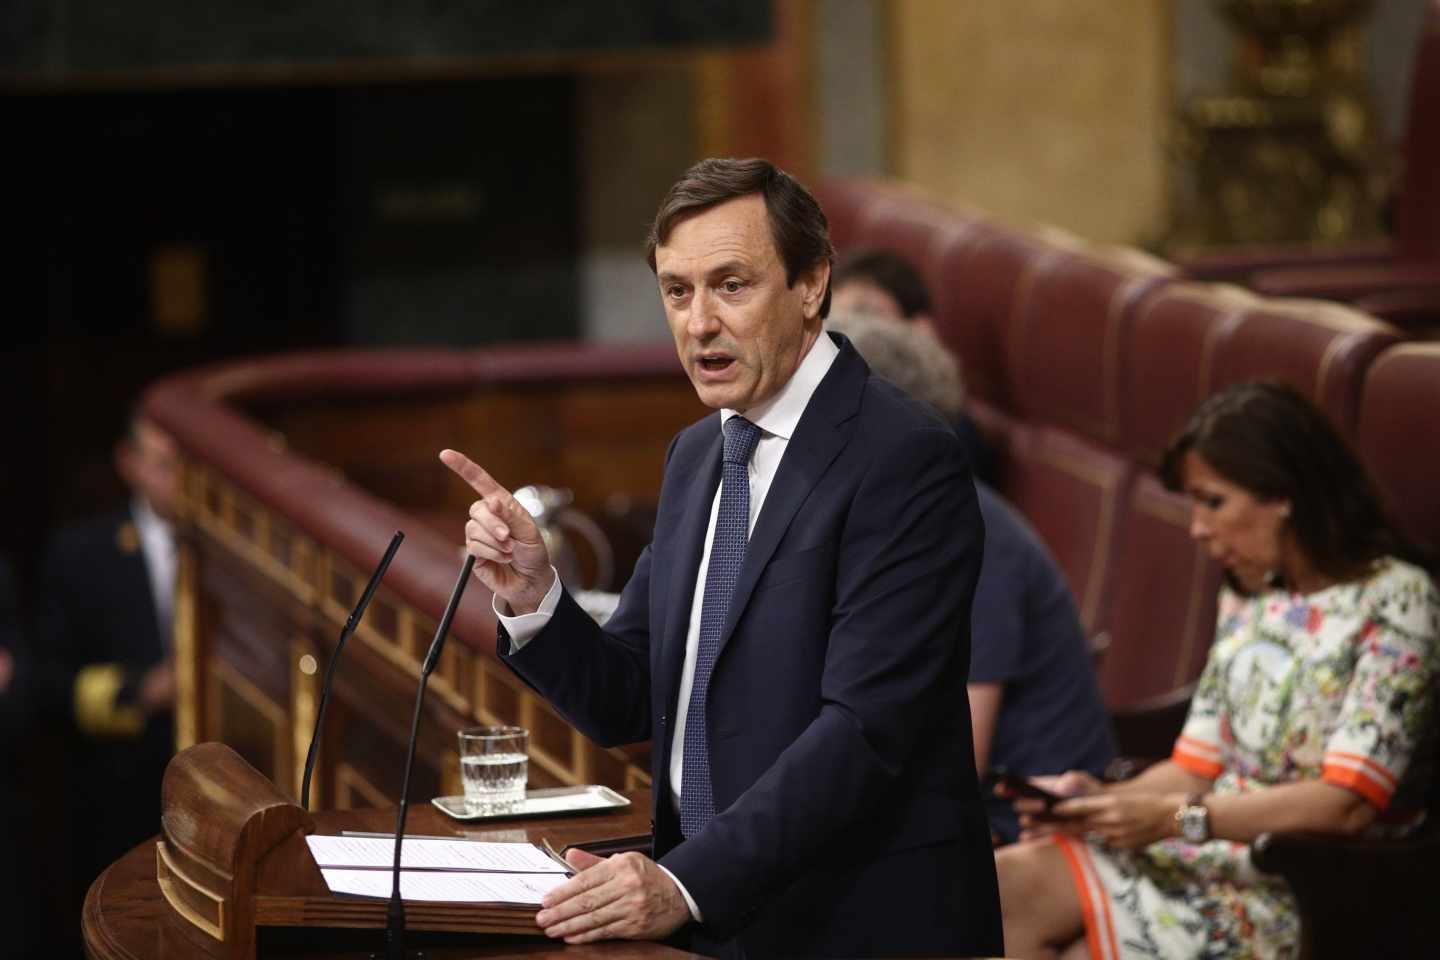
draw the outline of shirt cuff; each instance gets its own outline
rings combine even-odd
[[[518,652],[527,643],[547,626],[558,604],[561,587],[557,572],[552,564],[551,570],[554,578],[551,586],[535,612],[518,616],[508,616],[500,610],[499,596],[492,597],[492,608],[499,622],[504,628],[509,638],[511,651]]]
[[[657,861],[656,865],[673,881],[681,894],[694,921],[698,923],[704,922],[698,907],[686,888],[670,870]]]

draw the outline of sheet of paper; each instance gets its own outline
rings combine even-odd
[[[560,874],[565,870],[535,844],[413,838],[407,836],[402,847],[402,870],[441,870]],[[392,868],[394,855],[394,841],[390,838],[309,835],[306,839],[317,864],[323,868]]]
[[[546,874],[470,873],[446,871],[403,871],[401,875],[401,896],[403,900],[461,903],[489,903],[532,906],[538,907],[544,894],[567,880],[563,874]],[[323,868],[321,872],[331,892],[389,899],[392,888],[392,874],[385,871],[369,869],[343,869]]]

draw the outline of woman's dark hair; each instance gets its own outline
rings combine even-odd
[[[793,286],[800,273],[811,268],[820,260],[833,262],[835,254],[828,233],[828,221],[815,198],[791,176],[764,159],[710,158],[693,165],[669,190],[662,201],[647,238],[647,261],[653,272],[656,268],[656,248],[666,242],[673,227],[683,217],[743,196],[760,193],[765,202],[773,241],[785,267],[787,286]],[[819,318],[828,316],[831,299],[828,283],[820,307]]]
[[[1341,581],[1363,573],[1376,560],[1388,554],[1412,558],[1416,554],[1386,518],[1370,476],[1323,413],[1293,387],[1275,382],[1252,382],[1229,387],[1204,400],[1165,452],[1160,474],[1168,489],[1181,491],[1184,454],[1194,452],[1219,474],[1264,501],[1287,500],[1290,504],[1289,525],[1301,550],[1319,572]]]
[[[837,287],[850,280],[866,281],[880,288],[894,298],[904,318],[912,319],[919,315],[930,313],[932,304],[929,292],[921,275],[909,261],[892,251],[880,249],[867,249],[848,255],[835,268],[831,284]]]

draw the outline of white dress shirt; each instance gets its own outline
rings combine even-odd
[[[748,466],[750,493],[749,532],[753,530],[772,481],[780,465],[789,442],[811,398],[840,351],[828,335],[822,332],[788,382],[771,399],[746,411],[722,409],[720,427],[731,417],[743,414],[762,431]],[[721,492],[718,488],[711,506],[709,521],[697,572],[672,737],[669,771],[672,804],[678,812],[683,774],[684,734],[697,653],[705,583]],[[512,650],[519,650],[547,625],[559,600],[560,588],[558,577],[535,613],[514,617],[505,615],[496,603],[495,614],[509,635]],[[684,887],[676,880],[695,918],[700,921],[699,910]]]
[[[137,496],[132,500],[131,513],[139,538],[154,602],[161,636],[162,647],[168,655],[173,644],[172,632],[173,612],[177,565],[175,541],[172,525],[158,515],[144,498]]]

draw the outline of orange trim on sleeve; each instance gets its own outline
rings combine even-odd
[[[1171,758],[1177,765],[1198,776],[1214,780],[1223,770],[1223,766],[1219,761],[1219,747],[1183,735],[1177,739]]]
[[[1369,773],[1353,767],[1327,763],[1322,768],[1321,781],[1350,790],[1358,794],[1382,812],[1389,806],[1393,793],[1379,783]]]
[[[1329,764],[1333,761],[1341,761],[1335,765],[1344,766],[1354,766],[1365,771],[1374,779],[1392,793],[1398,785],[1398,778],[1389,770],[1365,755],[1339,751],[1327,751],[1321,765]]]

